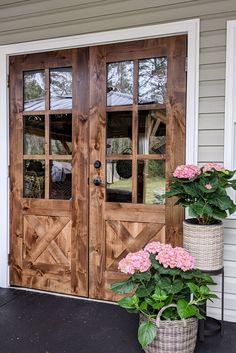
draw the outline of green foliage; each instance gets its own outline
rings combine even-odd
[[[176,304],[178,309],[170,307],[164,311],[162,315],[162,319],[167,320],[173,320],[186,319],[192,317],[203,318],[199,311],[199,306],[205,303],[208,299],[211,300],[217,296],[211,292],[208,286],[215,284],[212,278],[207,274],[202,273],[200,270],[194,269],[185,272],[176,268],[165,268],[156,260],[155,255],[150,255],[152,265],[149,271],[142,273],[136,273],[132,275],[126,281],[117,283],[112,285],[112,290],[119,294],[124,294],[132,292],[131,296],[123,298],[119,301],[119,305],[131,313],[141,313],[147,320],[141,324],[138,331],[138,339],[143,348],[152,342],[156,335],[157,329],[152,320],[155,319],[160,309],[170,304]]]
[[[132,292],[136,285],[134,281],[130,280],[127,281],[114,283],[111,287],[113,291],[119,294],[126,294]]]
[[[157,177],[158,176],[164,178],[165,178],[165,165],[164,161],[158,161],[158,162],[155,160],[149,160],[148,163],[148,172],[149,176],[153,177]]]
[[[150,321],[146,321],[140,325],[138,331],[138,339],[142,347],[143,348],[150,344],[154,339],[156,336],[156,328],[154,324]]]
[[[185,208],[189,207],[190,215],[196,218],[199,224],[213,224],[217,220],[226,218],[229,215],[236,211],[236,206],[227,193],[227,189],[231,187],[236,190],[236,180],[231,180],[235,173],[235,171],[223,170],[219,171],[215,170],[205,172],[201,168],[201,174],[192,179],[183,179],[172,177],[170,181],[170,186],[169,190],[165,195],[166,198],[173,197],[177,197],[176,205],[180,205]]]

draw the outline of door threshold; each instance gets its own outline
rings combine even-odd
[[[115,302],[104,300],[96,299],[92,298],[79,296],[66,294],[59,293],[47,291],[39,290],[30,288],[22,287],[9,286],[8,289],[18,290],[31,292],[36,293],[45,294],[54,296],[63,297],[71,299],[76,299],[87,301],[102,303],[113,305],[119,305]]]

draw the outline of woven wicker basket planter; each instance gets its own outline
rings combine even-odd
[[[198,321],[196,318],[192,318],[184,320],[169,321],[165,320],[161,321],[160,317],[163,311],[167,308],[175,305],[169,305],[161,309],[156,320],[152,320],[157,327],[157,335],[153,342],[144,349],[144,353],[193,353],[196,345],[197,332],[198,328]],[[140,323],[146,320],[141,314],[140,317]]]
[[[224,247],[223,242],[223,228],[224,230],[223,224],[220,220],[219,223],[210,225],[201,225],[192,223],[192,219],[183,222],[183,247],[194,257],[195,261],[195,268],[205,271],[215,271],[221,269],[223,266],[223,251]]]

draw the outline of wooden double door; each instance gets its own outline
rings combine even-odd
[[[116,296],[110,290],[111,283],[124,278],[117,268],[119,260],[129,252],[137,251],[151,241],[157,240],[181,245],[182,231],[182,210],[173,206],[173,201],[163,199],[167,181],[174,168],[185,161],[185,112],[186,78],[185,66],[186,50],[186,36],[169,37],[119,44],[67,50],[10,57],[10,220],[11,226],[10,255],[10,285],[102,299],[117,300]]]

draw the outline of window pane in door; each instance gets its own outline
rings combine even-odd
[[[107,155],[116,154],[132,154],[132,112],[116,112],[107,114],[106,133],[106,145]]]
[[[132,160],[113,160],[111,161],[107,161],[106,170],[107,177],[106,184],[106,200],[112,202],[132,203]]]
[[[71,199],[72,191],[72,166],[71,161],[61,160],[52,160],[54,161],[50,161],[50,182],[49,195],[50,199],[58,199],[67,200]]]
[[[70,114],[56,114],[50,116],[50,154],[69,155],[72,153],[72,115]]]
[[[41,155],[45,153],[45,120],[44,116],[36,115],[24,116],[24,146],[23,150],[25,155],[32,155],[41,154]]]
[[[45,180],[45,161],[43,160],[25,160],[24,163],[24,180],[23,193],[23,197],[28,198],[44,198]]]
[[[164,204],[163,194],[165,193],[165,161],[161,160],[138,160],[138,174],[137,183],[138,199],[138,203],[149,204]]]
[[[131,105],[133,102],[133,61],[124,61],[120,62],[111,63],[107,65],[107,106],[116,106]]]
[[[151,59],[139,60],[139,104],[143,104],[158,103],[162,104],[166,101],[167,79],[167,58],[153,58]]]
[[[51,69],[50,72],[50,108],[51,110],[60,109],[72,109],[72,69],[70,68],[59,68],[57,69]]]
[[[40,70],[41,71],[28,71],[24,72],[23,84],[24,100],[24,111],[36,111],[45,110],[45,76],[44,71]]]
[[[139,111],[138,128],[138,153],[146,155],[149,154],[165,154],[166,146],[166,110],[162,109],[164,110],[159,110]]]

